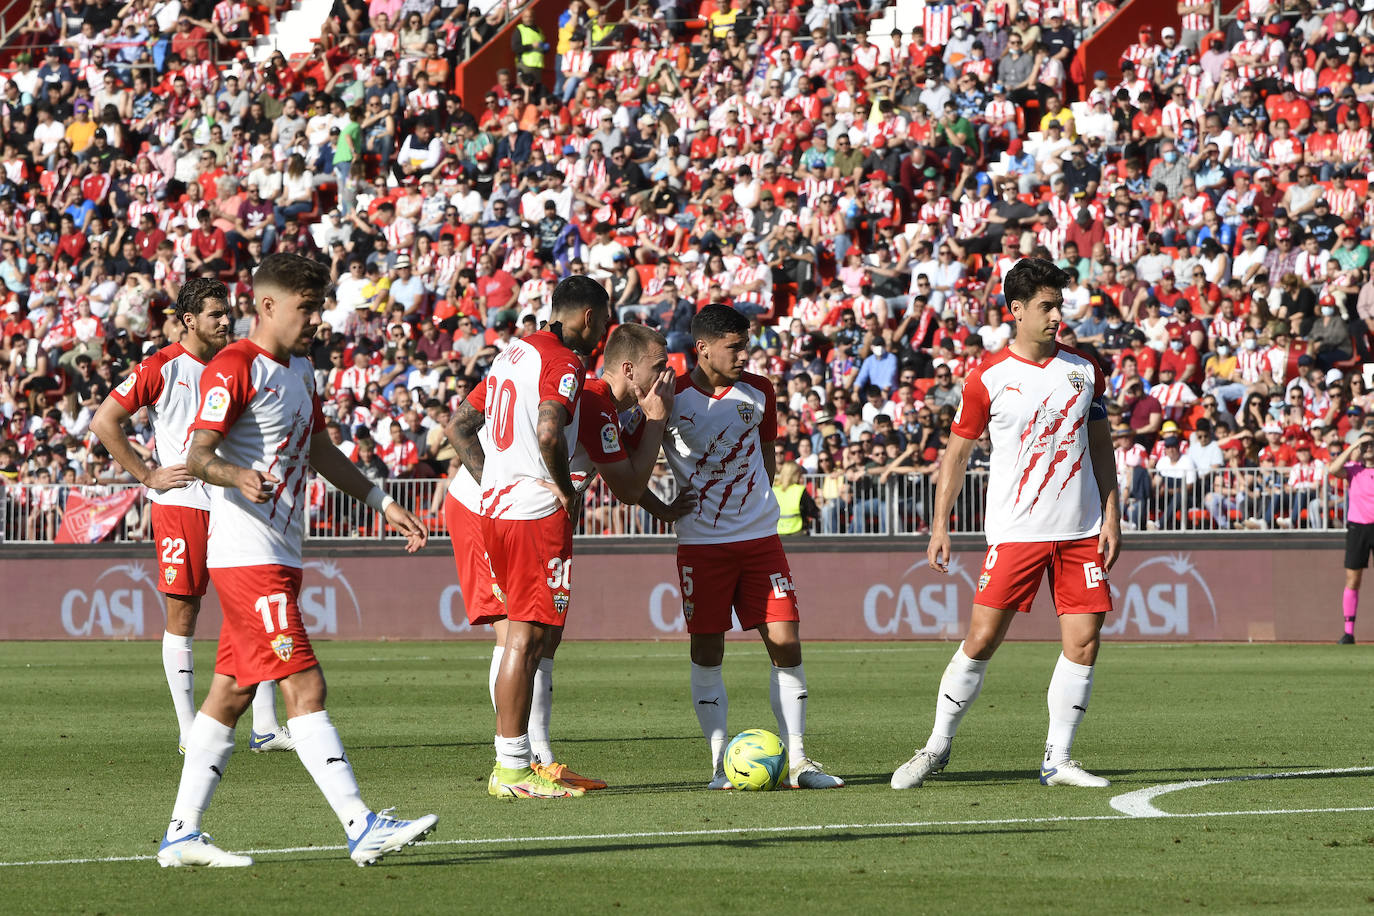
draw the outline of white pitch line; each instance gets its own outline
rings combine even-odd
[[[771,826],[669,831],[645,831],[616,833],[479,838],[430,841],[422,841],[416,847],[475,846],[497,846],[538,842],[576,842],[742,835],[747,834],[769,835],[842,831],[987,826],[1004,826],[1109,821],[1141,820],[1150,817],[1189,818],[1241,816],[1263,816],[1374,811],[1374,806],[1224,811],[1144,816],[1123,814],[956,820],[946,821],[912,821]],[[116,863],[154,860],[152,855],[0,862],[0,868]],[[317,845],[245,850],[241,854],[264,856],[309,852],[344,851],[348,847],[341,845]]]
[[[1111,808],[1133,817],[1149,818],[1191,816],[1196,815],[1178,815],[1162,811],[1153,804],[1153,799],[1163,795],[1187,789],[1220,784],[1239,782],[1317,776],[1350,773],[1374,773],[1374,767],[1348,767],[1274,773],[1266,773],[1177,782],[1157,785],[1116,796],[1110,800]]]

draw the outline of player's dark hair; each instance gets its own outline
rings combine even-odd
[[[591,308],[609,308],[609,295],[600,283],[585,275],[572,275],[559,282],[552,293],[551,315],[565,315]]]
[[[288,293],[305,294],[320,294],[328,287],[330,280],[329,270],[317,261],[296,254],[274,253],[264,258],[253,274],[254,287],[265,286],[272,287]]]
[[[228,303],[229,293],[227,286],[222,282],[216,279],[201,277],[196,277],[187,280],[180,289],[174,307],[174,311],[178,321],[182,321],[186,315],[198,315],[203,311],[206,300],[215,299]]]
[[[1051,261],[1040,258],[1023,258],[1009,270],[1004,281],[1004,292],[1007,302],[1018,300],[1027,303],[1042,289],[1061,290],[1070,283],[1068,273],[1054,265]]]
[[[604,352],[606,366],[619,365],[627,361],[632,363],[643,357],[655,344],[666,347],[665,337],[659,332],[642,324],[629,323],[617,326],[608,338]]]
[[[748,318],[731,306],[716,303],[704,306],[694,317],[691,323],[691,334],[694,339],[711,341],[720,339],[730,334],[747,334],[749,327]]]

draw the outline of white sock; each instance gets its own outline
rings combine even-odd
[[[500,766],[511,769],[522,769],[530,766],[531,760],[529,735],[528,733],[513,737],[495,736],[495,746],[497,762]]]
[[[542,658],[539,663],[533,681],[533,688],[531,708],[528,726],[531,753],[535,761],[546,764],[552,764],[555,760],[551,746],[550,729],[553,688],[553,678],[554,658]]]
[[[691,669],[691,687],[694,706],[703,735],[707,738],[710,745],[713,773],[721,769],[725,749],[729,739],[726,728],[728,709],[728,700],[722,674],[722,666],[702,666],[692,662]]]
[[[370,809],[363,803],[351,765],[346,756],[341,740],[326,711],[322,710],[290,719],[288,723],[297,755],[318,786],[348,834],[349,839],[356,839],[366,827]]]
[[[1046,766],[1055,766],[1068,761],[1076,732],[1086,713],[1092,689],[1093,667],[1073,663],[1060,653],[1047,693],[1049,713],[1049,724],[1044,761]]]
[[[185,745],[186,749],[180,782],[166,838],[174,840],[199,831],[202,817],[222,777],[234,747],[234,730],[203,713],[197,713],[187,731]]]
[[[258,683],[252,705],[253,716],[252,730],[260,734],[267,734],[280,731],[280,725],[277,718],[274,680],[269,680]]]
[[[770,673],[770,701],[778,726],[780,734],[788,751],[790,765],[805,758],[804,741],[807,689],[803,665],[792,667],[772,667]]]
[[[492,660],[489,669],[489,693],[494,712],[497,708],[496,695],[496,682],[504,654],[504,647],[501,645],[496,645],[493,650]]]
[[[164,631],[162,642],[162,662],[179,725],[180,745],[185,746],[197,711],[194,701],[194,664],[192,647],[193,637],[176,635]]]
[[[961,720],[981,691],[988,662],[973,659],[964,654],[962,641],[944,672],[940,683],[933,729],[925,748],[938,756],[948,752]]]

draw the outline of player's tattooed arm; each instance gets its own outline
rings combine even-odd
[[[211,485],[238,490],[251,502],[262,503],[270,499],[279,480],[268,473],[236,465],[217,455],[216,450],[223,438],[222,434],[210,430],[200,429],[194,431],[187,457],[186,468],[196,477]]]
[[[568,412],[561,403],[554,401],[542,401],[539,406],[536,430],[539,449],[561,505],[576,520],[579,498],[571,479],[569,454],[563,431],[569,420]]]
[[[477,482],[481,481],[483,472],[485,455],[477,434],[484,424],[484,415],[468,402],[464,401],[444,431],[463,465]]]

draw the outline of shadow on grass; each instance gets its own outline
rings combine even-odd
[[[569,843],[540,846],[513,844],[506,848],[425,858],[419,858],[420,852],[408,857],[388,860],[387,864],[396,867],[424,867],[475,864],[513,859],[525,860],[534,857],[584,856],[590,853],[607,853],[716,846],[729,848],[733,851],[749,848],[760,849],[781,848],[800,843],[823,842],[829,843],[911,838],[925,835],[945,837],[956,835],[962,836],[1032,834],[1039,835],[1064,829],[1053,826],[1031,828],[1019,827],[926,831],[917,830],[849,831],[834,833],[815,832],[756,836],[738,834],[646,841],[629,837],[624,843],[604,843],[592,845]]]
[[[631,741],[692,741],[703,742],[702,737],[698,734],[686,736],[677,735],[671,736],[627,735],[586,738],[571,738],[557,737],[556,744],[561,745],[620,743]],[[492,749],[492,740],[464,742],[443,742],[396,744],[350,744],[348,748],[359,750],[395,750],[452,748],[456,749],[473,748],[481,748]]]

